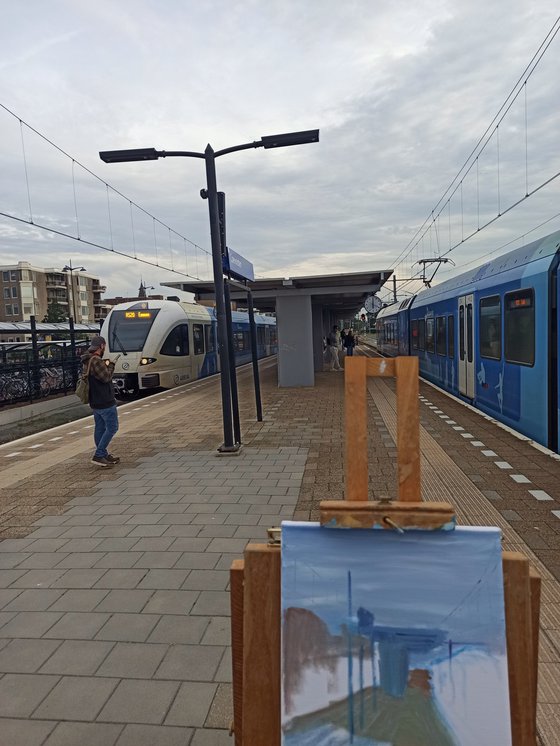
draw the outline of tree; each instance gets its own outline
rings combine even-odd
[[[46,315],[43,319],[43,322],[54,323],[59,323],[67,321],[68,317],[67,313],[63,307],[56,301],[53,301],[49,303]]]

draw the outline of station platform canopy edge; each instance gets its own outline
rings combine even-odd
[[[293,295],[310,296],[313,304],[319,304],[333,313],[342,314],[359,312],[367,297],[378,292],[392,274],[392,270],[364,271],[363,272],[320,275],[311,275],[287,278],[262,278],[247,282],[246,286],[232,280],[230,288],[231,299],[237,301],[245,301],[247,289],[251,290],[255,307],[264,312],[275,311],[277,299]],[[185,281],[160,283],[164,286],[195,294],[196,301],[211,301],[215,298],[214,281]]]

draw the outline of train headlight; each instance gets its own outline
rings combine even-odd
[[[150,364],[156,362],[156,358],[152,358],[142,357],[140,361],[140,365],[145,365]]]

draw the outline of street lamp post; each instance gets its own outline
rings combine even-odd
[[[78,321],[77,316],[76,300],[75,295],[76,297],[75,289],[73,283],[73,271],[88,271],[83,267],[73,267],[71,259],[69,264],[64,267],[62,271],[70,273],[70,286],[72,293],[72,308],[74,321],[77,322]]]
[[[142,161],[168,157],[189,157],[205,159],[207,183],[207,189],[201,191],[201,197],[208,198],[212,254],[213,273],[215,290],[218,337],[218,349],[220,357],[220,370],[223,428],[224,441],[218,450],[222,452],[237,452],[240,444],[235,442],[232,419],[231,387],[227,327],[224,292],[222,253],[220,235],[219,215],[215,159],[223,155],[242,150],[262,147],[266,149],[319,142],[319,130],[304,131],[263,137],[259,140],[216,151],[208,144],[204,153],[189,151],[159,151],[154,148],[133,149],[99,152],[100,158],[107,163]]]

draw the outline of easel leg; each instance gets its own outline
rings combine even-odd
[[[232,730],[234,735],[235,746],[242,746],[242,703],[243,681],[243,596],[244,560],[234,560],[230,570],[231,633],[232,657],[233,718]]]
[[[529,576],[529,562],[522,554],[514,552],[503,552],[504,591],[509,679],[509,687],[513,746],[535,746],[536,740],[535,704],[536,698],[534,674],[534,645],[532,625],[531,590]]]

